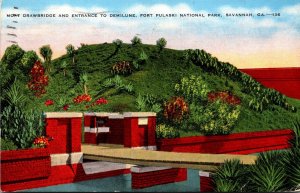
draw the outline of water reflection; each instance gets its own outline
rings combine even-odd
[[[84,181],[68,184],[59,185],[32,189],[28,190],[24,190],[21,192],[188,192],[199,192],[200,188],[199,177],[199,170],[187,169],[187,179],[186,181],[167,184],[154,186],[142,189],[131,189],[131,174],[127,174],[114,177],[105,178],[92,180]]]

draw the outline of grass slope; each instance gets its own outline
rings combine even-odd
[[[203,71],[199,66],[191,65],[187,64],[183,57],[183,51],[169,49],[165,49],[159,54],[156,47],[152,45],[146,45],[134,46],[127,44],[123,44],[122,48],[115,54],[115,49],[114,45],[105,43],[97,45],[87,45],[79,48],[75,59],[78,73],[87,72],[89,77],[88,85],[89,93],[93,99],[100,97],[105,97],[109,103],[96,108],[97,111],[138,111],[135,102],[136,97],[140,94],[151,94],[156,97],[165,101],[175,95],[174,87],[183,77],[187,77],[191,75],[201,75],[209,85],[210,89],[216,91],[229,90],[242,99],[242,108],[239,120],[233,132],[256,131],[286,128],[292,127],[292,121],[299,117],[299,113],[293,113],[275,105],[275,110],[266,110],[261,113],[249,109],[247,104],[252,97],[242,92],[242,85],[238,82],[231,81],[227,77],[214,75]],[[72,72],[74,68],[71,57],[65,55],[52,61],[54,68],[51,75],[50,83],[47,89],[47,93],[40,98],[31,97],[31,99],[28,103],[28,108],[34,108],[46,111],[59,111],[55,106],[45,107],[44,102],[48,99],[52,99],[57,102],[73,104],[72,99],[83,92],[82,86],[75,81]],[[132,61],[138,59],[139,55],[143,51],[150,57],[140,71],[134,71],[130,76],[121,76],[122,80],[128,83],[132,83],[134,88],[134,93],[119,92],[114,88],[104,90],[103,83],[107,78],[112,78],[111,69],[116,62],[123,61]],[[69,111],[87,111],[84,104],[80,105],[72,105]],[[64,76],[62,71],[59,67],[64,60],[68,63],[67,76]],[[181,136],[197,135],[198,133],[194,131],[188,131],[183,128],[181,132]],[[300,101],[295,99],[288,99],[290,103],[300,110]]]

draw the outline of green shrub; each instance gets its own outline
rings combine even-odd
[[[138,94],[136,101],[137,109],[141,111],[148,111],[157,113],[163,110],[161,106],[158,102],[158,101],[153,95],[149,94],[144,95]]]
[[[1,150],[13,150],[17,149],[17,147],[13,142],[13,141],[7,139],[1,138],[0,137],[1,143]]]
[[[271,151],[260,153],[254,165],[247,166],[245,165],[241,165],[241,162],[237,160],[225,161],[223,165],[219,166],[216,172],[213,176],[214,187],[216,191],[221,192],[272,192],[294,190],[299,188],[300,180],[300,149],[294,148],[290,150]]]
[[[15,142],[15,145],[19,148],[28,148],[32,146],[32,143],[35,137],[42,135],[43,129],[43,118],[42,114],[31,109],[28,113],[24,111],[18,107],[14,106],[7,106],[9,107],[5,107],[2,113],[1,118],[1,136],[4,138]]]
[[[298,119],[294,121],[293,125],[293,129],[294,135],[292,139],[291,138],[290,143],[293,149],[294,148],[300,149],[300,120],[298,117]]]
[[[268,152],[260,153],[257,160],[256,160],[254,165],[250,166],[250,170],[248,178],[249,182],[247,186],[247,191],[260,192],[271,192],[280,191],[284,190],[284,189],[286,178],[285,168],[283,164],[282,159],[285,155],[286,152],[282,151],[270,151]]]
[[[134,89],[132,84],[130,83],[126,84],[121,78],[121,77],[117,75],[113,78],[110,78],[105,80],[103,84],[103,87],[106,88],[113,88],[117,89],[117,90],[119,93],[124,91],[129,93],[133,93],[133,89]]]
[[[180,137],[180,134],[178,130],[172,127],[168,126],[164,124],[161,124],[156,127],[156,136],[158,139],[167,138],[175,138]]]
[[[240,71],[234,66],[229,63],[220,62],[216,57],[212,57],[211,54],[207,53],[206,51],[198,49],[194,50],[189,49],[184,51],[184,57],[187,63],[192,63],[196,65],[201,67],[205,71],[224,76],[224,75],[228,77],[232,80],[241,82],[244,88],[243,92],[253,95],[253,99],[249,103],[249,107],[257,111],[261,111],[266,110],[268,106],[272,103],[286,109],[287,110],[292,112],[296,112],[297,110],[296,108],[288,103],[286,98],[284,95],[273,89],[266,88],[259,83],[250,76],[245,74]]]
[[[140,66],[138,60],[134,60],[133,63],[133,65],[134,69],[139,70],[140,68]]]
[[[165,38],[161,38],[156,41],[156,45],[158,49],[158,50],[160,53],[163,49],[164,48],[166,47],[167,42]]]
[[[138,60],[139,64],[145,64],[146,63],[148,59],[148,55],[143,51],[142,51],[139,56]]]
[[[247,167],[241,164],[240,160],[239,160],[233,159],[235,160],[225,160],[224,164],[223,164],[219,167],[213,175],[212,177],[214,185],[214,188],[216,192],[240,192],[243,190],[245,182],[247,182],[246,178],[248,173]]]
[[[122,47],[123,43],[123,41],[119,39],[117,39],[113,41],[113,45],[114,45],[116,50],[118,50]]]
[[[210,91],[207,84],[203,79],[201,76],[195,76],[193,75],[187,78],[187,77],[182,78],[180,83],[175,85],[175,91],[179,94],[183,95],[188,101],[193,102],[191,101],[205,100],[207,99],[207,95]]]
[[[137,37],[139,36],[134,36],[132,40],[131,41],[132,45],[135,46],[142,44],[142,42],[141,38]]]
[[[190,114],[189,121],[192,126],[199,129],[202,133],[206,135],[227,134],[231,133],[239,117],[240,111],[240,105],[230,105],[220,100],[215,101],[207,104],[207,106],[203,106],[193,103],[190,106]]]
[[[14,44],[6,48],[5,52],[1,60],[3,62],[8,64],[8,68],[11,69],[15,66],[19,65],[19,63],[21,60],[25,52],[23,49],[16,44]]]
[[[24,71],[27,73],[29,73],[30,70],[36,61],[40,59],[39,58],[35,51],[32,50],[30,51],[25,52],[23,56],[22,55],[21,63],[23,66]]]
[[[139,56],[138,59],[133,61],[133,66],[136,70],[140,70],[140,66],[144,65],[144,63],[145,65],[148,59],[148,55],[142,50],[142,51]]]
[[[285,156],[282,156],[283,161],[283,165],[285,166],[287,180],[286,178],[286,185],[288,190],[292,189],[299,189],[300,187],[300,148],[294,148],[288,151],[287,152]]]
[[[27,98],[25,96],[21,91],[21,85],[22,83],[15,79],[15,80],[12,85],[11,85],[9,89],[5,89],[4,92],[4,99],[10,106],[23,107],[26,103]]]
[[[66,76],[66,70],[68,66],[67,62],[65,61],[64,61],[60,63],[60,68],[63,72],[64,76]]]

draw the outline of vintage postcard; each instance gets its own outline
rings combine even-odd
[[[0,58],[1,120],[1,191],[48,192],[222,192],[275,192],[300,190],[300,15],[300,2],[296,0],[271,0],[267,1],[253,0],[195,0],[53,0],[49,1],[29,0],[0,0],[1,20]]]

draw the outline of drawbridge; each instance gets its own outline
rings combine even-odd
[[[120,145],[109,145],[105,144],[94,145],[82,144],[81,148],[83,153],[83,159],[94,160],[131,164],[133,165],[154,166],[169,167],[178,168],[182,168],[197,169],[203,171],[215,171],[219,165],[223,164],[225,160],[238,159],[245,165],[249,165],[254,164],[257,157],[256,155],[244,155],[222,154],[212,154],[190,153],[185,153],[171,152],[159,151],[143,150],[139,149],[125,148]]]

